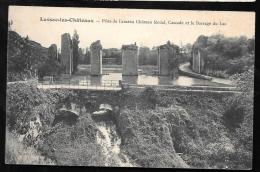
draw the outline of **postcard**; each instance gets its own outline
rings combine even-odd
[[[253,137],[253,107],[254,85],[255,43],[255,13],[238,11],[213,11],[97,8],[18,6],[9,6],[7,65],[6,136],[5,163],[10,164],[23,164],[69,166],[90,166],[162,168],[232,169],[252,169]]]

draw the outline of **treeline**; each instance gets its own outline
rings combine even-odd
[[[62,68],[59,62],[59,56],[57,49],[54,44],[47,48],[44,47],[40,44],[34,41],[30,40],[28,36],[24,38],[15,32],[10,30],[8,33],[8,43],[7,62],[8,66],[7,67],[7,81],[17,81],[40,77],[40,78],[47,75],[56,75],[61,73]]]
[[[10,81],[22,80],[37,76],[37,69],[43,66],[44,64],[48,59],[47,53],[48,49],[41,46],[40,44],[30,40],[28,36],[24,38],[23,39],[20,35],[13,31],[9,31],[8,34],[8,43],[7,62],[8,66],[7,67],[8,71],[7,72],[7,80]]]
[[[205,64],[204,65],[204,70],[201,72],[208,75],[223,77],[227,77],[236,73],[241,73],[246,71],[251,68],[254,64],[255,52],[255,38],[248,38],[244,36],[236,37],[225,37],[224,35],[216,34],[218,35],[213,35],[209,37],[203,35],[199,36],[195,43],[194,42],[193,49],[198,48],[203,56]],[[192,59],[191,62],[192,64]]]

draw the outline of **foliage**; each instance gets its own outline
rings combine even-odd
[[[234,75],[231,77],[237,85],[237,87],[241,90],[241,94],[235,95],[226,99],[225,100],[229,106],[227,109],[226,118],[230,117],[230,116],[236,119],[240,119],[235,127],[231,128],[230,132],[232,141],[238,151],[232,156],[237,166],[241,166],[241,168],[247,168],[247,169],[251,168],[252,164],[253,137],[253,107],[254,101],[253,103],[254,97],[254,69],[253,68],[243,73]],[[240,112],[242,111],[243,113],[236,113],[232,116],[228,113],[232,107],[236,107]],[[241,161],[245,161],[245,163],[241,164]]]
[[[81,118],[77,124],[73,126],[63,125],[59,126],[57,130],[52,134],[48,136],[43,144],[55,149],[54,155],[52,155],[56,161],[58,165],[63,165],[96,166],[100,166],[104,165],[104,158],[101,152],[101,148],[96,143],[96,134],[97,130],[95,124],[90,117],[88,113],[81,117]],[[45,149],[47,154],[51,154],[49,150]]]
[[[74,34],[72,38],[72,42],[73,58],[73,72],[74,74],[77,70],[77,67],[79,59],[79,49],[78,45],[80,41],[79,40],[79,36],[76,30],[75,29]]]
[[[150,108],[154,109],[156,106],[157,102],[157,98],[158,96],[155,90],[151,87],[147,87],[141,94],[141,99],[145,101],[143,102],[147,102],[146,108],[150,109]]]
[[[86,47],[86,52],[84,56],[84,59],[83,64],[90,64],[90,56],[91,54],[89,49],[87,48]]]
[[[54,118],[55,110],[55,105],[57,104],[68,96],[73,94],[69,91],[63,90],[40,90],[36,87],[36,83],[27,81],[29,82],[8,84],[7,87],[7,116],[6,114],[7,120],[7,124],[11,131],[15,130],[19,133],[23,128],[27,126],[30,119],[38,115],[39,115],[44,125],[50,125]]]
[[[11,133],[7,130],[6,135],[6,142],[5,157],[6,161],[4,161],[8,164],[21,164],[40,165],[55,165],[55,163],[49,159],[41,155],[36,149],[32,147],[28,147],[24,146],[21,142],[19,142],[17,137],[15,134]]]
[[[9,140],[7,149],[6,158],[8,163],[17,163],[48,164],[48,162],[63,165],[84,165],[92,166],[94,165],[99,166],[104,165],[101,149],[96,143],[96,139],[95,135],[97,130],[95,124],[90,117],[89,114],[82,114],[77,124],[73,126],[69,126],[63,124],[50,127],[56,113],[56,109],[62,104],[66,103],[69,97],[77,97],[73,92],[65,90],[41,90],[37,89],[36,84],[32,82],[26,82],[22,83],[7,84],[7,120],[8,128],[7,132],[12,131],[21,137],[23,134],[28,132],[28,126],[30,121],[36,116],[40,116],[40,119],[43,125],[40,133],[37,138],[37,142],[32,142],[26,145],[17,141],[19,139],[15,137],[6,139]],[[23,138],[24,143],[28,143],[33,140],[30,140],[25,141]]]
[[[226,104],[226,100],[228,96],[225,94],[213,94],[207,93],[203,94],[195,93],[188,95],[184,93],[176,93],[168,91],[155,91],[157,106],[154,110],[143,105],[150,101],[142,96],[150,94],[143,94],[148,91],[143,89],[143,92],[136,94],[135,91],[131,102],[135,102],[139,105],[134,108],[127,106],[121,109],[121,113],[116,116],[118,128],[120,132],[122,139],[123,148],[128,154],[138,164],[145,167],[171,167],[181,165],[184,160],[190,167],[199,168],[210,168],[247,169],[251,167],[250,163],[252,156],[252,151],[246,150],[239,144],[240,139],[235,142],[234,137],[227,128],[222,117],[227,110]],[[240,134],[250,133],[243,130]],[[159,157],[164,159],[158,162]],[[253,138],[247,137],[251,142]],[[125,98],[129,101],[129,95]],[[173,164],[172,161],[180,164]],[[180,153],[179,157],[175,154]],[[252,110],[253,107],[248,108]],[[131,104],[130,102],[124,103]],[[179,159],[181,157],[183,160]],[[241,158],[246,157],[246,159]]]
[[[108,49],[104,49],[102,50],[103,54],[102,59],[103,60],[102,63],[105,64],[111,64],[109,65],[113,64],[120,65],[122,64],[122,51],[120,49],[114,48],[110,48]]]
[[[191,57],[192,53],[192,45],[189,43],[180,48],[180,55],[178,60],[180,64],[185,63],[190,61],[192,56]]]
[[[21,80],[28,78],[35,77],[37,69],[47,60],[47,49],[43,47],[39,44],[35,42],[30,40],[28,37],[24,38],[23,38],[15,32],[13,31],[8,31],[8,54],[7,52],[8,76],[7,74],[8,81]]]
[[[241,73],[247,71],[250,67],[254,65],[254,60],[255,52],[254,54],[255,38],[249,39],[244,36],[236,37],[226,37],[223,35],[216,34],[218,35],[213,35],[209,37],[203,36],[199,36],[197,40],[193,45],[193,49],[199,49],[204,55],[204,61],[205,63],[203,73],[208,74],[214,76],[219,76],[226,77],[237,73]],[[227,75],[224,75],[218,72],[213,71],[222,71]]]
[[[139,164],[143,167],[177,167],[187,167],[186,163],[175,153],[172,141],[170,136],[170,132],[166,122],[159,117],[158,111],[147,110],[143,110],[135,109],[137,110],[124,109],[117,117],[118,122],[118,126],[122,140],[123,147],[127,152],[127,154]]]

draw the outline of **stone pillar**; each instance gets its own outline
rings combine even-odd
[[[122,75],[138,75],[138,48],[135,43],[130,45],[123,45],[122,48]]]
[[[102,46],[99,40],[91,44],[90,49],[91,53],[90,57],[91,67],[91,75],[101,75],[102,73]]]
[[[204,62],[203,53],[198,49],[194,49],[192,53],[193,57],[192,55],[193,61],[192,70],[197,73],[201,73],[203,71],[204,67]]]
[[[158,71],[159,75],[163,76],[167,76],[171,74],[171,70],[173,70],[170,65],[171,61],[174,57],[175,58],[174,48],[173,45],[172,46],[168,40],[167,44],[166,44],[159,46],[158,51]]]
[[[72,46],[72,42],[70,36],[70,34],[69,33],[65,33],[61,35],[61,64],[64,68],[64,74],[68,74],[71,75],[73,71],[73,57]]]

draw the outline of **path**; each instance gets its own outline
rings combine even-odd
[[[193,72],[190,68],[190,63],[185,63],[181,65],[180,64],[179,69],[180,71],[187,74],[191,74],[193,76],[197,76],[201,78],[209,78],[207,79],[211,78],[211,81],[214,82],[223,84],[232,85],[233,85],[231,80],[220,78],[209,76],[200,74]]]

